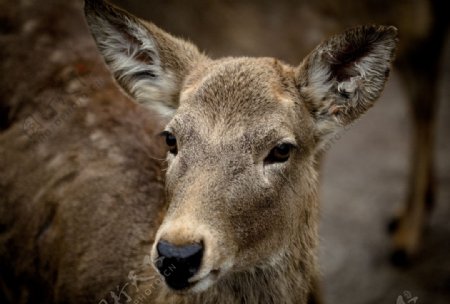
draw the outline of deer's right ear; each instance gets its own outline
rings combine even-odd
[[[183,80],[187,74],[202,56],[194,45],[172,36],[152,24],[144,22],[124,11],[117,8],[102,0],[85,0],[85,12],[88,25],[100,51],[119,84],[138,102],[154,109],[164,116],[172,116],[178,106],[179,94]]]

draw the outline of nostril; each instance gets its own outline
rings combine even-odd
[[[185,288],[189,285],[188,279],[198,272],[203,255],[203,245],[198,243],[179,246],[174,245],[166,241],[160,241],[157,245],[157,251],[159,256],[156,262],[156,266],[161,274],[164,276],[167,283],[172,288],[177,290]]]

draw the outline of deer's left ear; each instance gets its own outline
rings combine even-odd
[[[348,30],[325,41],[309,54],[297,69],[296,74],[296,79],[301,95],[304,99],[309,110],[315,120],[318,137],[323,137],[332,132],[340,126],[347,125],[358,117],[373,105],[375,101],[380,95],[388,76],[391,66],[397,41],[397,28],[390,26],[363,26]]]

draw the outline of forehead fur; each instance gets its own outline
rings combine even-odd
[[[267,107],[279,108],[279,103],[293,103],[295,98],[294,80],[291,68],[274,59],[268,58],[227,58],[220,60],[214,61],[197,69],[187,79],[181,95],[180,106],[208,107],[226,115],[239,112],[258,116],[268,111]]]
[[[181,92],[180,99],[180,107],[177,116],[181,116],[185,113],[200,112],[205,123],[209,122],[215,124],[219,122],[234,126],[261,121],[268,116],[274,118],[278,115],[285,115],[288,110],[293,107],[298,100],[298,92],[295,87],[292,68],[272,58],[226,58],[215,61],[211,61],[206,64],[201,65],[188,76]]]
[[[225,58],[220,60],[207,62],[200,65],[187,77],[180,94],[180,105],[168,128],[175,132],[180,139],[187,138],[197,141],[207,141],[224,148],[223,144],[238,144],[242,141],[242,147],[250,147],[257,150],[265,150],[280,140],[290,138],[300,144],[311,141],[312,127],[311,117],[304,104],[296,87],[293,68],[273,58]]]

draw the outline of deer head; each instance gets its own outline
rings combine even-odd
[[[317,174],[315,166],[316,157],[329,136],[339,128],[351,122],[371,107],[382,91],[389,71],[396,43],[396,28],[381,26],[365,26],[352,29],[326,40],[310,53],[296,68],[272,58],[225,58],[213,60],[199,52],[194,45],[172,36],[158,28],[102,1],[86,1],[86,13],[89,27],[106,62],[120,85],[135,101],[156,111],[169,121],[163,132],[168,148],[166,182],[168,209],[163,222],[158,231],[152,253],[153,261],[171,289],[194,293],[205,290],[221,279],[226,280],[237,274],[250,273],[256,269],[290,267],[285,261],[297,261],[293,267],[301,269],[305,276],[297,279],[306,281],[314,266],[314,250],[316,246],[317,196]]]

